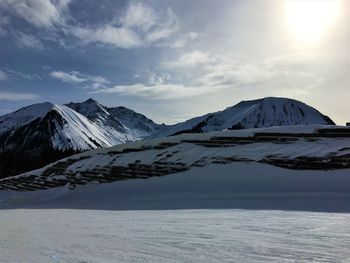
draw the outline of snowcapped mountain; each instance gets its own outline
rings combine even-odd
[[[74,103],[72,102],[65,105],[81,114],[97,125],[112,133],[115,137],[124,142],[129,141],[135,141],[150,136],[165,126],[166,125],[158,125],[143,115],[125,107],[114,107],[110,108],[105,106],[90,98],[88,100],[81,103]]]
[[[68,108],[66,105],[60,106],[48,102],[27,106],[16,111],[0,117],[0,177],[12,175],[37,168],[77,152],[98,148],[108,147],[130,141],[138,140],[150,135],[163,125],[158,125],[144,116],[133,111],[122,107],[114,108],[107,108],[91,99],[82,103],[70,103]]]
[[[70,103],[66,105],[60,106],[48,102],[32,105],[0,117],[0,177],[12,175],[40,167],[49,163],[70,155],[77,151],[83,151],[98,148],[103,148],[151,137],[165,137],[182,133],[198,133],[216,131],[228,129],[241,129],[277,126],[317,124],[324,125],[334,124],[327,116],[323,115],[315,109],[301,102],[284,98],[266,98],[250,101],[243,101],[220,112],[212,113],[170,126],[157,124],[143,115],[124,107],[107,107],[92,99],[79,103]]]
[[[143,115],[123,107],[108,108],[91,99],[81,103],[70,103],[66,105],[60,106],[48,102],[36,104],[22,108],[14,112],[0,117],[0,152],[10,150],[22,151],[23,150],[31,150],[34,148],[51,148],[61,150],[65,150],[72,149],[80,151],[97,148],[111,146],[129,141],[133,141],[141,139],[150,135],[162,127]]]
[[[164,137],[187,132],[194,133],[217,131],[228,129],[236,129],[259,128],[277,126],[300,125],[320,124],[321,125],[335,125],[332,120],[315,109],[299,101],[286,98],[268,97],[266,98],[248,101],[242,101],[239,103],[222,111],[211,113],[185,121],[181,123],[170,126],[154,135],[154,137]]]
[[[22,108],[15,112],[6,115],[0,118],[0,143],[1,141],[0,151],[22,151],[50,149],[66,150],[70,149],[79,150],[84,150],[113,145],[124,142],[108,131],[97,125],[82,115],[65,106],[60,106],[47,102]]]

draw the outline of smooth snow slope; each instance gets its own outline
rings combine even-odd
[[[181,123],[170,126],[154,135],[154,137],[162,137],[185,132],[207,132],[218,131],[226,129],[237,129],[258,128],[276,126],[305,125],[315,124],[322,125],[333,125],[334,123],[330,118],[322,114],[315,109],[299,101],[286,98],[269,97],[261,99],[249,101],[243,101],[222,111],[207,114],[203,116],[197,117]]]

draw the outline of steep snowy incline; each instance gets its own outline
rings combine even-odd
[[[103,147],[107,147],[124,142],[121,140],[112,133],[95,124],[85,117],[66,106],[57,107],[57,111],[63,118],[64,124],[59,126],[57,122],[56,131],[52,135],[52,144],[54,148],[61,149],[66,149],[71,148],[79,150],[87,150],[93,148]]]
[[[1,152],[10,151],[18,152],[23,151],[32,151],[32,155],[36,155],[35,150],[53,149],[64,150],[72,149],[77,150],[86,150],[101,147],[107,147],[124,142],[116,137],[111,133],[98,126],[82,115],[65,106],[60,106],[49,103],[43,103],[37,104],[23,108],[13,113],[6,115],[1,118],[0,149]]]
[[[104,106],[91,98],[81,103],[73,103],[73,102],[66,104],[69,107],[83,115],[93,122],[107,130],[111,132],[118,138],[124,142],[131,141],[135,141],[147,137],[151,135],[162,128],[163,128],[163,125],[159,125],[154,122],[143,115],[127,108],[123,107],[113,107],[111,108]]]
[[[182,123],[176,124],[165,129],[154,135],[154,137],[162,137],[182,133],[195,133],[217,131],[228,129],[238,129],[257,128],[277,126],[302,125],[318,124],[321,125],[335,125],[332,120],[315,109],[299,101],[286,98],[281,98],[270,97],[261,99],[249,101],[243,101],[222,111],[211,113],[191,119]]]

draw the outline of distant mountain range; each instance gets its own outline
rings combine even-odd
[[[0,117],[0,178],[36,168],[76,152],[92,149],[106,147],[151,137],[164,137],[184,133],[198,133],[231,129],[259,128],[264,127],[294,125],[307,125],[311,124],[330,125],[335,124],[332,120],[315,109],[301,102],[285,98],[266,98],[250,101],[243,101],[222,111],[211,113],[174,125],[157,124],[145,116],[125,107],[107,107],[92,99],[79,103],[70,103],[60,106],[48,102],[27,106],[16,111]]]

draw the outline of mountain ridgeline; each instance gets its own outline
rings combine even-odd
[[[311,124],[330,125],[335,124],[332,120],[315,109],[299,101],[283,98],[265,98],[251,101],[243,101],[222,111],[211,113],[174,125],[157,124],[145,116],[125,107],[107,107],[92,99],[79,103],[73,102],[60,106],[48,102],[27,106],[16,111],[0,117],[0,177],[6,177],[41,167],[52,162],[79,152],[97,148],[102,148],[146,138],[165,137],[185,133],[199,133],[224,130],[225,129],[239,129],[269,127],[274,126],[307,125]]]
[[[335,124],[329,117],[324,115],[312,107],[294,99],[269,97],[266,98],[248,101],[243,101],[231,107],[226,108],[225,110],[207,114],[202,116],[191,119],[181,123],[170,126],[156,134],[155,137],[162,137],[184,133],[198,133],[218,131],[226,129],[230,130],[256,128],[265,128],[275,126],[311,125],[333,125]]]

